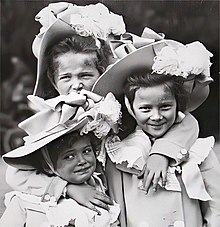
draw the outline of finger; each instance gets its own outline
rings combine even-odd
[[[165,187],[166,186],[167,178],[167,171],[165,170],[166,171],[162,171],[162,187]]]
[[[90,203],[89,203],[85,206],[88,208],[92,210],[98,214],[99,215],[101,215],[101,212],[96,208],[94,204]]]
[[[100,192],[98,192],[94,195],[94,199],[96,199],[106,204],[113,205],[113,203],[112,199],[108,196]]]
[[[157,192],[155,191],[157,191],[158,183],[160,178],[160,174],[159,173],[155,173],[153,179],[152,183],[153,181],[153,188],[152,186],[153,191]]]
[[[94,205],[97,206],[106,210],[109,211],[109,206],[105,203],[102,202],[102,201],[95,199],[94,199],[90,202]]]
[[[155,173],[150,172],[147,177],[146,181],[144,185],[145,191],[146,189],[146,195],[148,193],[150,185],[152,181],[154,174]]]
[[[138,179],[142,179],[144,176],[146,169],[147,165],[146,167],[146,163],[143,168],[140,173],[139,173],[137,177]]]

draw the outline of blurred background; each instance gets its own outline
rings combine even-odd
[[[214,56],[211,60],[213,64],[211,68],[211,74],[214,81],[210,86],[211,90],[209,97],[202,106],[192,113],[198,119],[200,126],[200,137],[214,135],[217,141],[219,141],[219,51],[219,12],[220,1],[214,1],[204,0],[194,1],[147,1],[128,0],[123,1],[115,0],[89,1],[82,0],[78,1],[67,1],[80,5],[103,2],[112,12],[123,15],[127,27],[127,31],[140,35],[146,25],[157,32],[163,32],[167,38],[171,38],[186,44],[198,40],[203,43]],[[60,1],[36,0],[1,0],[1,80],[0,85],[1,89],[0,126],[1,148],[1,155],[11,149],[21,145],[23,143],[22,138],[24,134],[17,127],[17,123],[30,116],[31,112],[27,105],[26,96],[32,93],[35,80],[37,63],[31,48],[32,42],[36,34],[39,32],[40,24],[34,20],[35,15],[44,7],[50,3]],[[1,174],[5,173],[1,171]]]

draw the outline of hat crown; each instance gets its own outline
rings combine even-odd
[[[41,110],[25,120],[18,125],[29,135],[23,139],[27,142],[32,142],[43,137],[56,133],[69,128],[74,128],[80,121],[79,116],[86,111],[81,107],[73,107],[62,102],[66,97],[59,96],[50,100],[46,101],[43,99],[36,96],[28,96],[34,106],[41,108]]]

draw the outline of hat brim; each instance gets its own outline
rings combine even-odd
[[[88,118],[83,118],[83,119],[71,127],[50,135],[46,136],[39,140],[30,144],[25,144],[22,146],[14,150],[7,153],[2,156],[3,160],[9,165],[14,167],[20,169],[28,170],[33,169],[31,158],[31,154],[43,147],[49,143],[62,136],[62,135],[70,133],[77,130],[81,128],[88,122]]]
[[[37,77],[35,85],[33,94],[36,95],[41,96],[41,94],[45,91],[42,91],[43,82],[42,78],[46,76],[46,74],[47,64],[45,56],[48,49],[57,43],[65,38],[71,37],[72,35],[76,34],[74,30],[70,25],[59,19],[57,19],[48,29],[45,33],[44,33],[42,38],[37,36],[34,41],[32,46],[34,54],[38,52],[37,56],[38,60],[37,69]]]
[[[151,70],[154,62],[155,53],[154,49],[160,47],[158,46],[162,46],[166,45],[166,40],[162,40],[145,46],[140,48],[133,52],[127,55],[123,58],[119,60],[115,63],[101,75],[95,83],[92,89],[92,91],[100,95],[105,96],[108,94],[106,93],[112,92],[116,97],[117,98],[121,96],[123,92],[123,87],[126,80],[127,76],[138,69],[146,69]]]

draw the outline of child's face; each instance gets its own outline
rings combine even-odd
[[[76,184],[80,184],[88,180],[92,175],[96,168],[96,160],[90,140],[89,136],[84,135],[86,136],[83,136],[75,142],[72,146],[61,151],[59,154],[56,167],[57,166],[56,170],[61,178],[62,178],[71,183]]]
[[[83,88],[87,90],[91,90],[93,85],[100,75],[100,74],[96,67],[95,62],[96,54],[88,53],[78,53],[68,52],[61,55],[56,58],[56,62],[58,63],[58,67],[57,72],[54,79],[56,88],[58,91],[60,95],[66,95],[70,93],[75,90],[76,91],[79,87]]]
[[[142,87],[136,91],[135,96],[133,103],[133,109],[136,120],[138,125],[148,134],[154,138],[158,138],[164,135],[170,127],[174,124],[176,117],[176,113],[177,105],[175,97],[171,93],[169,89],[162,85],[152,87]]]

